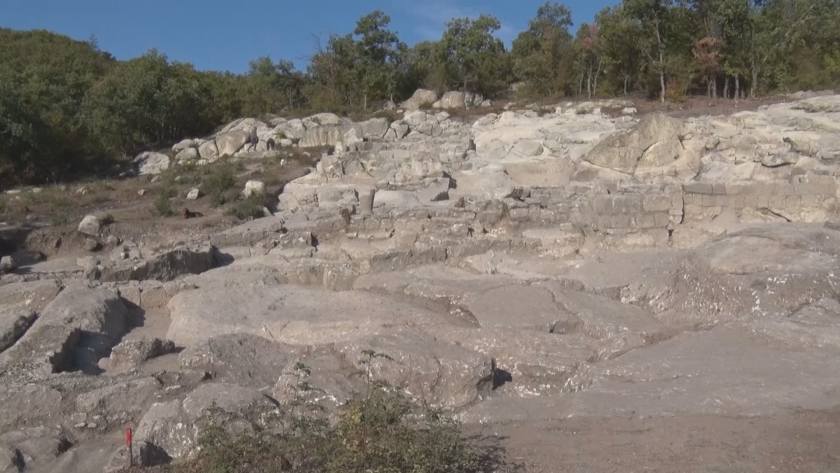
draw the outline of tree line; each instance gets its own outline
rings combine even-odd
[[[155,49],[135,59],[120,62],[99,48],[95,40],[79,41],[44,31],[16,31],[0,28],[0,175],[5,180],[56,180],[94,169],[104,157],[125,156],[188,136],[199,136],[234,118],[271,113],[309,113],[329,111],[341,114],[376,111],[387,101],[398,102],[407,98],[418,88],[475,92],[489,98],[516,96],[529,99],[637,95],[665,101],[700,94],[715,98],[750,98],[779,91],[836,87],[840,80],[840,0],[625,0],[598,13],[592,22],[573,27],[570,10],[564,4],[545,2],[508,48],[497,36],[501,21],[490,15],[449,20],[440,39],[408,46],[390,26],[390,16],[377,10],[359,19],[353,32],[313,38],[313,51],[304,70],[297,70],[291,60],[254,59],[246,73],[199,71],[189,64],[171,61]]]

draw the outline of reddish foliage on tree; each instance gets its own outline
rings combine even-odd
[[[598,44],[598,33],[596,24],[589,25],[585,35],[581,40],[581,47],[585,54],[589,54],[593,52],[596,48]]]
[[[705,37],[695,41],[693,48],[693,55],[700,71],[706,80],[712,75],[720,70],[720,51],[723,45],[723,40],[713,37]]]

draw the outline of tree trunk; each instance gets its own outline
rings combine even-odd
[[[664,69],[660,66],[660,100],[663,104],[665,101],[666,90]]]
[[[363,107],[365,114],[367,111],[367,93],[365,93],[364,96],[364,103]]]
[[[735,79],[735,98],[738,99],[740,98],[740,84],[739,75],[736,74]]]
[[[630,76],[626,75],[624,77],[624,88],[623,93],[624,91],[624,96],[626,96],[628,92],[628,85],[629,77]]]
[[[665,102],[666,92],[665,76],[664,65],[664,47],[661,36],[660,29],[659,31],[660,26],[658,23],[656,26],[657,44],[658,42],[659,62],[660,84],[660,99],[663,104]]]
[[[707,98],[711,99],[712,97],[712,81],[710,77],[708,76],[706,76],[707,88]]]
[[[729,81],[730,79],[728,75],[725,78],[724,86],[723,91],[723,98],[728,99],[729,97]]]
[[[587,95],[588,99],[591,99],[592,95],[591,87],[592,81],[592,71],[591,64],[587,71]]]
[[[750,99],[756,99],[756,90],[758,86],[758,74],[757,69],[754,64],[751,71],[752,75],[752,80],[750,84]]]
[[[717,98],[717,88],[716,77],[713,77],[711,82],[712,92],[712,98],[716,100]]]
[[[598,78],[600,74],[601,65],[602,61],[599,57],[598,63],[598,67],[597,67],[594,79],[593,88],[593,94],[597,96],[597,90]]]

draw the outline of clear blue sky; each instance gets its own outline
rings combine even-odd
[[[391,28],[399,32],[401,39],[409,44],[428,39],[438,39],[446,21],[454,17],[475,16],[481,13],[489,13],[499,18],[503,26],[498,35],[509,44],[545,0],[188,0],[0,0],[0,26],[16,29],[48,29],[83,41],[95,35],[101,48],[124,60],[135,57],[154,47],[173,60],[190,62],[200,69],[242,72],[247,69],[249,60],[262,56],[294,60],[298,66],[304,66],[312,49],[311,34],[326,36],[330,33],[344,34],[352,31],[358,18],[376,9],[381,9],[392,17]],[[566,5],[573,11],[574,29],[581,21],[591,21],[595,13],[605,6],[616,4],[618,0],[567,0]]]

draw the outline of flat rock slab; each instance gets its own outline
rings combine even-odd
[[[0,353],[13,345],[26,331],[36,318],[36,314],[31,310],[12,307],[0,307]]]
[[[46,279],[36,281],[13,283],[0,286],[0,304],[5,305],[23,305],[28,309],[39,311],[45,307],[61,290],[62,286],[58,281]]]
[[[320,289],[283,284],[278,276],[278,272],[269,268],[252,268],[247,271],[230,272],[219,269],[189,280],[199,288],[176,294],[169,303],[171,322],[167,337],[178,345],[188,347],[214,336],[237,333],[253,334],[279,342],[294,345],[310,345],[351,340],[360,336],[393,332],[402,328],[446,323],[446,319],[438,314],[381,296],[355,291],[337,293]]]
[[[497,390],[517,396],[529,397],[577,391],[578,387],[575,380],[577,374],[588,369],[589,363],[597,356],[592,341],[580,336],[543,333],[537,331],[506,328],[466,328],[430,327],[425,329],[439,340],[443,341],[490,356],[495,360],[499,372],[496,377]]]
[[[615,359],[595,365],[590,386],[575,394],[527,399],[492,399],[471,409],[462,418],[468,422],[492,422],[527,421],[587,416],[665,416],[703,414],[753,416],[774,414],[795,408],[814,409],[827,409],[840,404],[840,374],[833,366],[838,350],[791,350],[764,338],[751,336],[746,330],[719,327],[707,332],[688,332],[656,345],[632,351]]]
[[[269,340],[261,336],[244,333],[235,333],[216,336],[191,346],[179,354],[179,362],[183,368],[208,371],[213,374],[215,380],[223,382],[258,388],[272,386],[284,372],[285,367],[295,356],[297,351],[294,347]]]
[[[354,289],[387,294],[397,299],[443,313],[458,313],[460,306],[470,297],[484,293],[495,288],[517,284],[516,280],[506,277],[474,274],[460,269],[443,266],[426,266],[402,272],[392,272],[364,275],[358,278],[354,284]],[[479,322],[466,314],[466,319],[475,325]]]

